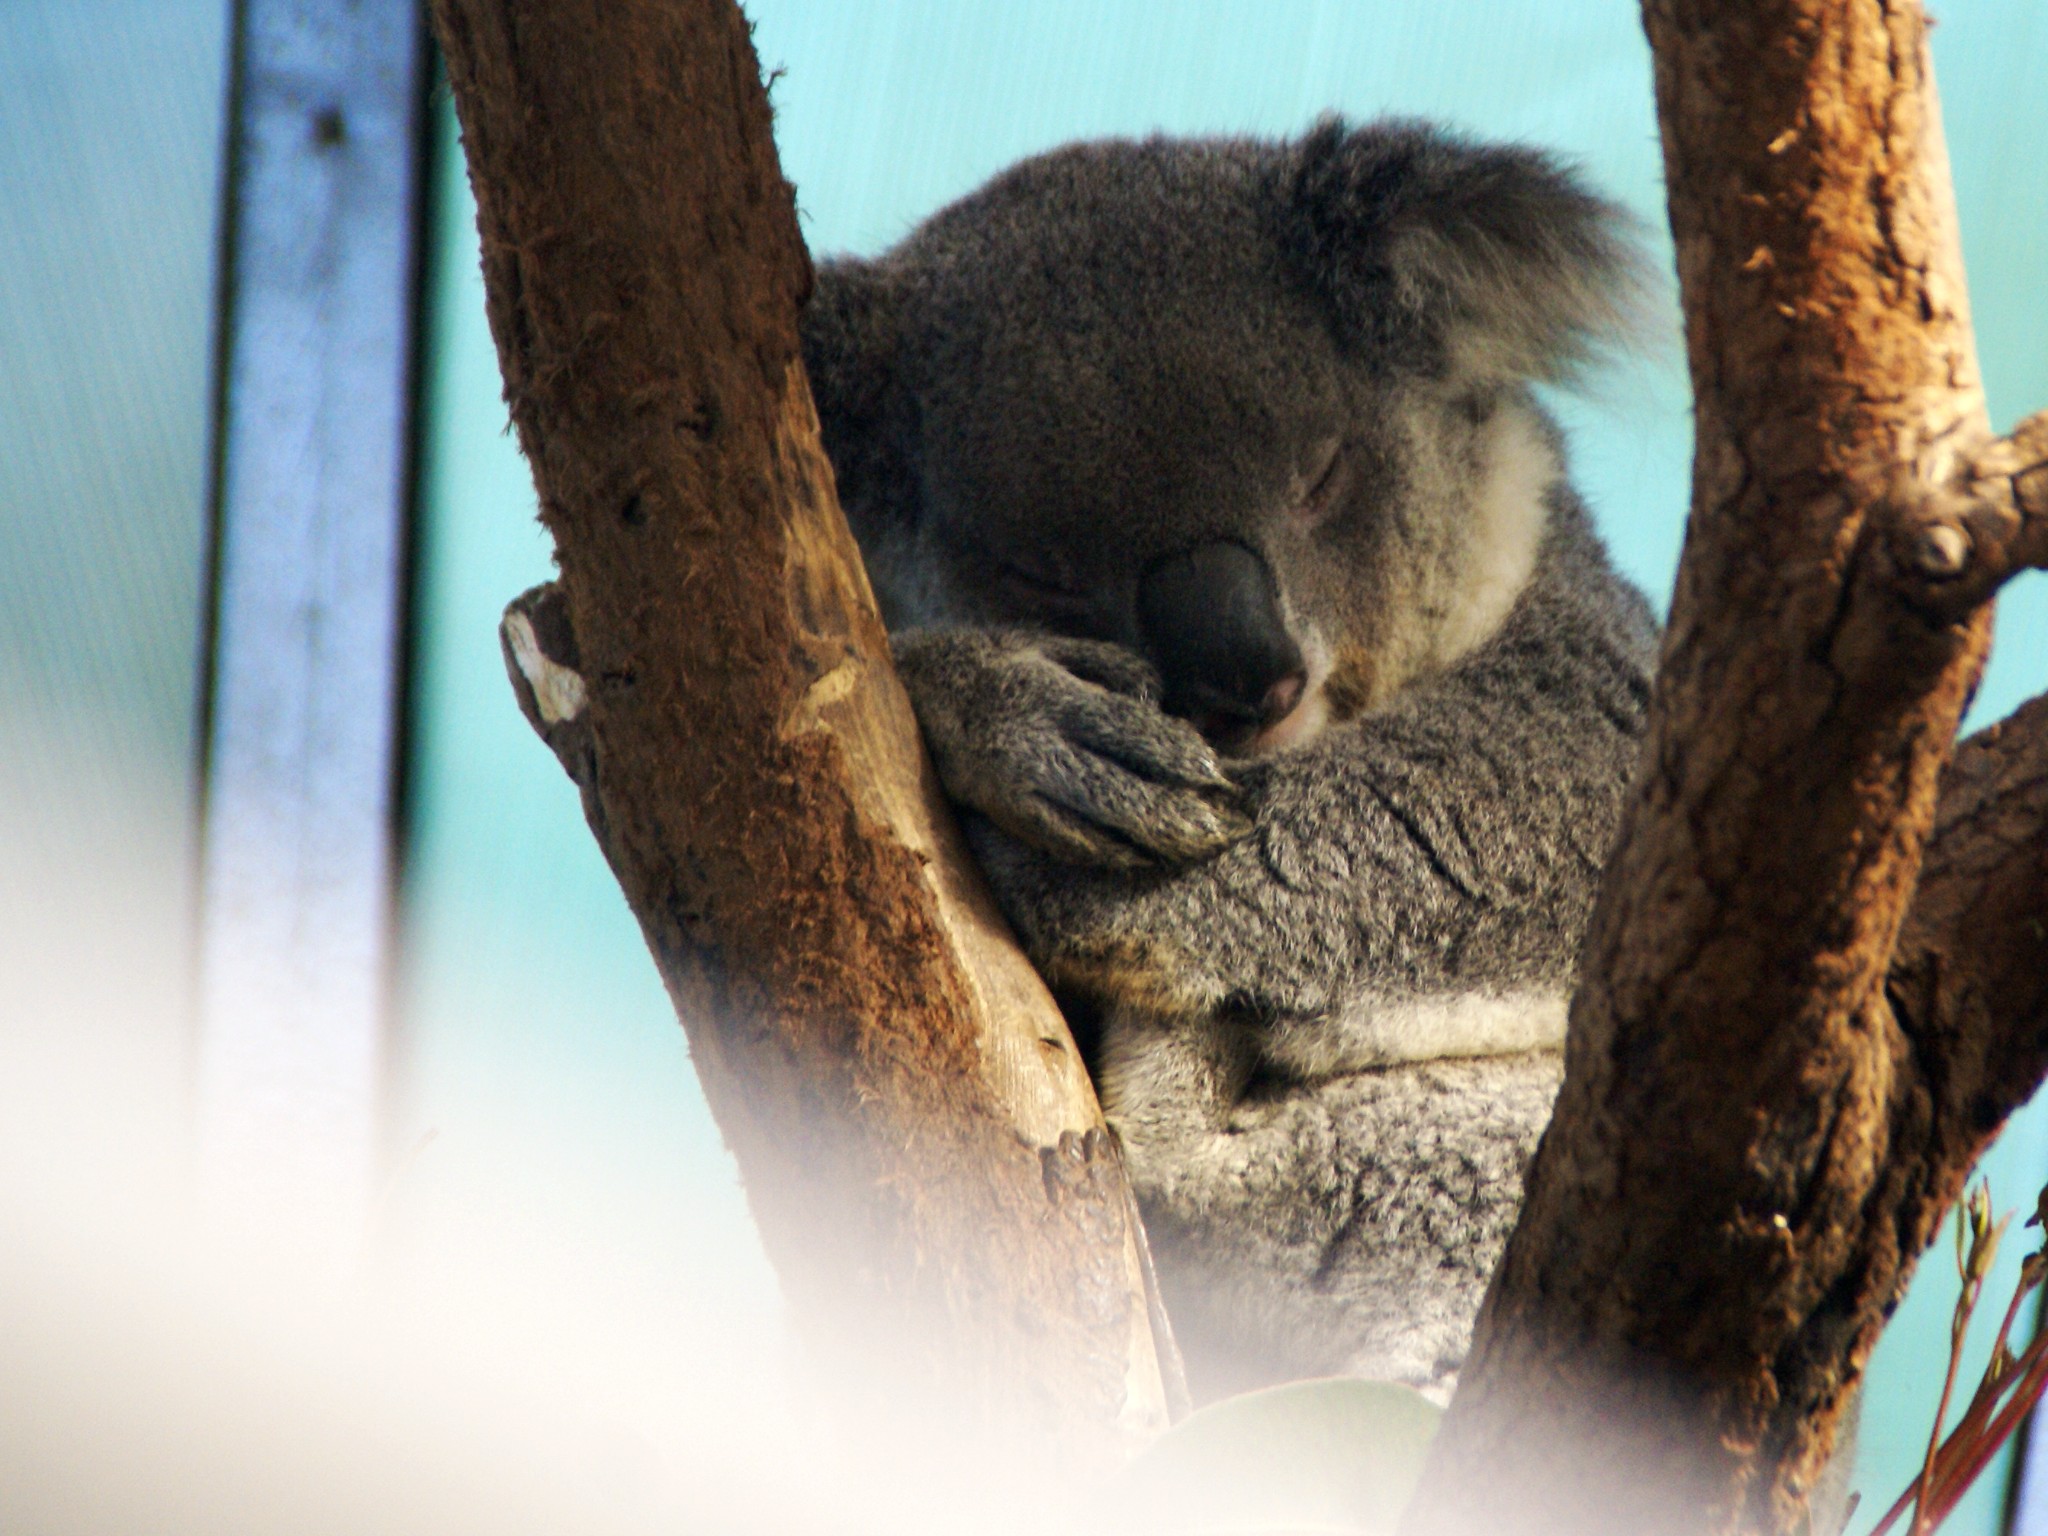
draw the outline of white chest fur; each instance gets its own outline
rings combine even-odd
[[[1360,994],[1331,1016],[1280,1020],[1261,1033],[1259,1054],[1271,1065],[1300,1080],[1315,1081],[1367,1068],[1450,1057],[1502,1055],[1561,1047],[1570,997],[1566,991],[1526,989],[1500,992],[1481,991],[1404,997],[1374,992]]]

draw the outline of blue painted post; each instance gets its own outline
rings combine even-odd
[[[363,1225],[374,1179],[384,1047],[409,452],[423,49],[422,19],[413,0],[244,0],[237,9],[228,205],[202,859],[200,1012],[196,1084],[202,1204],[232,1232],[316,1261],[346,1260]]]

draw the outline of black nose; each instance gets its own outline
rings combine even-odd
[[[1140,625],[1146,651],[1165,681],[1164,708],[1191,720],[1212,737],[1242,732],[1277,720],[1295,707],[1305,684],[1304,659],[1282,620],[1273,575],[1262,557],[1235,541],[1216,541],[1169,556],[1153,564],[1140,579],[1138,603]]]

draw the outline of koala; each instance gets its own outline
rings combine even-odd
[[[1539,152],[1470,142],[1423,124],[1325,121],[1297,138],[1081,142],[1025,161],[930,218],[882,257],[821,262],[801,335],[825,444],[933,761],[1001,906],[1073,1018],[1146,1219],[1165,1300],[1198,1398],[1304,1374],[1357,1373],[1448,1395],[1555,1092],[1576,955],[1638,753],[1659,636],[1649,605],[1610,565],[1532,386],[1566,380],[1625,330],[1641,267],[1627,217]]]

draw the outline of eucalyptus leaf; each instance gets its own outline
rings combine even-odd
[[[1411,1388],[1390,1383],[1331,1377],[1290,1383],[1219,1401],[1196,1412],[1147,1448],[1128,1467],[1112,1499],[1123,1528],[1179,1536],[1279,1536],[1283,1533],[1392,1533],[1416,1486],[1442,1410]]]

